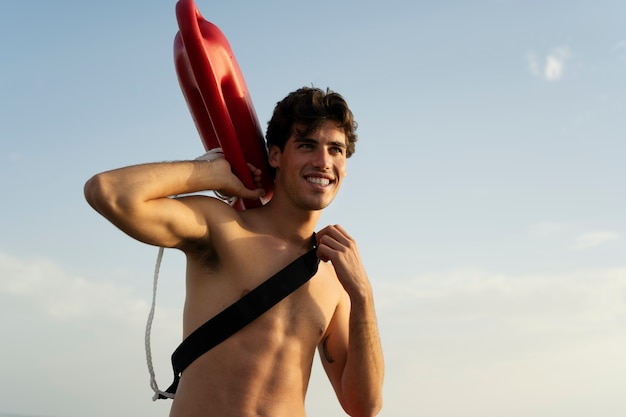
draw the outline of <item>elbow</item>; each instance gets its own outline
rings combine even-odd
[[[86,200],[91,207],[100,212],[106,201],[106,197],[108,193],[107,190],[111,188],[107,186],[107,182],[105,179],[103,174],[97,174],[92,177],[85,183],[84,188],[84,195]]]
[[[90,178],[84,185],[84,196],[89,205],[101,214],[107,217],[119,210],[123,205],[118,194],[115,192],[116,188],[112,181],[108,179],[106,174],[97,174]]]
[[[89,179],[85,184],[83,190],[85,199],[88,203],[92,207],[97,210],[98,202],[102,193],[102,188],[103,188],[101,176],[102,175],[98,174]]]
[[[374,417],[379,414],[382,409],[383,404],[382,395],[379,395],[375,398],[373,398],[369,401],[356,401],[349,405],[344,407],[344,411],[352,417]]]
[[[377,416],[382,409],[382,404],[371,407],[366,407],[360,406],[353,410],[347,410],[346,413],[352,417],[373,417]]]
[[[371,416],[375,416],[379,414],[383,407],[383,402],[382,395],[380,395],[376,402],[370,410]]]
[[[372,406],[368,407],[362,407],[354,414],[349,414],[353,417],[373,417],[377,416],[382,409],[382,401],[379,403],[373,404]]]

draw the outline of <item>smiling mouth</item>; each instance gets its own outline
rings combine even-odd
[[[327,178],[317,177],[306,177],[306,180],[311,183],[314,184],[324,186],[328,186],[331,182],[331,180]]]

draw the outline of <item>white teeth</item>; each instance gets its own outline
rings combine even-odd
[[[326,178],[314,177],[307,177],[307,181],[311,182],[312,183],[324,186],[326,186],[330,184],[330,180]]]

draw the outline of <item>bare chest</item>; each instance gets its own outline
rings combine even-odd
[[[262,253],[242,253],[233,261],[224,263],[216,270],[190,265],[188,271],[187,292],[184,317],[184,333],[187,335],[202,324],[236,303],[245,307],[245,301],[254,293],[258,293],[257,288],[280,271],[286,280],[298,280],[296,276],[285,275],[283,268],[291,263],[293,257],[283,257],[279,255],[274,258]],[[249,326],[273,336],[298,337],[313,341],[323,335],[332,316],[340,296],[338,282],[331,267],[327,264],[321,263],[316,274],[308,281],[267,310]],[[259,297],[254,297],[258,303]]]

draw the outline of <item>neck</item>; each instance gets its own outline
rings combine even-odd
[[[308,246],[309,240],[314,232],[322,212],[322,210],[305,210],[283,205],[273,199],[260,209],[265,212],[264,221],[264,225],[271,230],[271,234],[295,245],[304,244]]]

